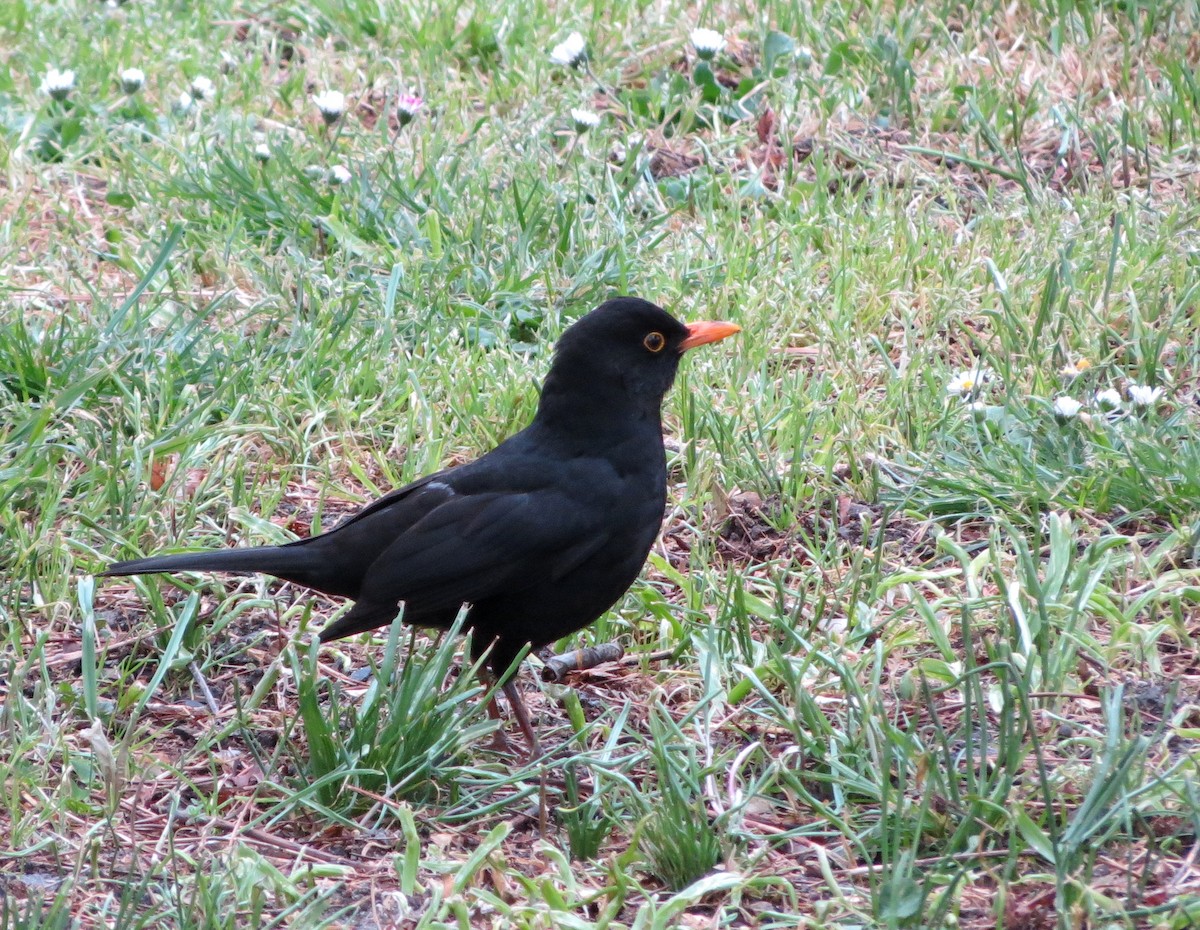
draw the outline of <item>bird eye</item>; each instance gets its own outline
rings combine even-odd
[[[650,351],[654,353],[661,352],[665,346],[666,342],[665,337],[660,333],[656,331],[646,335],[643,341],[644,346]]]

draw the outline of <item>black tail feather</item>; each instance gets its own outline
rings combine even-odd
[[[302,585],[324,593],[353,598],[357,597],[362,575],[341,570],[335,561],[325,558],[317,547],[291,544],[286,546],[277,546],[203,551],[152,556],[146,558],[114,563],[98,574],[103,577],[186,571],[251,573],[260,572]]]
[[[216,550],[160,555],[139,559],[114,563],[98,574],[102,576],[114,576],[183,571],[260,572],[281,576],[295,566],[294,550],[288,553],[280,547],[261,547],[255,548]]]
[[[379,604],[366,601],[358,601],[347,613],[321,630],[319,636],[320,642],[328,642],[389,625],[400,612],[399,604]]]

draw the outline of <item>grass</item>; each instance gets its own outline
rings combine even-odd
[[[0,567],[0,922],[12,927],[796,927],[1192,927],[1200,920],[1197,636],[1200,631],[1197,259],[1196,3],[1068,3],[661,5],[443,7],[316,0],[257,8],[213,0],[189,5],[0,4]],[[159,549],[283,541],[328,527],[363,502],[430,470],[476,457],[529,420],[554,340],[573,319],[616,291],[649,297],[688,319],[732,319],[744,333],[688,358],[666,407],[671,473],[668,519],[642,578],[608,616],[568,643],[621,640],[627,658],[554,686],[521,679],[548,757],[531,762],[490,749],[480,686],[461,662],[461,641],[392,630],[315,650],[307,640],[341,605],[261,578],[92,581],[103,563]],[[585,68],[552,66],[548,50],[576,28],[588,42]],[[695,24],[720,30],[729,45],[705,65],[686,42]],[[347,93],[346,115],[327,128],[310,100],[326,87]],[[76,86],[59,102],[38,90],[48,67],[74,69]],[[427,101],[412,123],[398,124],[394,103],[411,90]],[[957,371],[990,371],[965,397],[946,391]],[[550,836],[538,836],[535,803],[544,784],[553,816]],[[599,112],[598,127],[578,136],[569,109]],[[213,81],[212,99],[179,101],[196,77]],[[146,86],[126,95],[117,72],[141,66]],[[1130,400],[1133,385],[1162,389],[1146,406]],[[1085,404],[1075,417],[1055,414],[1062,396]]]

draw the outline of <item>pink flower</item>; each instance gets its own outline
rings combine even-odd
[[[397,119],[400,126],[404,126],[413,120],[419,111],[424,105],[423,99],[419,96],[412,94],[401,94],[397,102]]]

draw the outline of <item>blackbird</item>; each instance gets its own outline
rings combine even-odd
[[[527,644],[538,649],[592,623],[617,601],[635,580],[660,529],[665,510],[666,476],[660,405],[674,380],[683,351],[738,333],[740,327],[726,322],[681,323],[652,302],[621,296],[604,303],[572,324],[559,339],[532,423],[477,460],[424,477],[373,502],[326,533],[277,546],[159,555],[111,564],[101,575],[114,576],[183,571],[263,572],[326,594],[354,599],[353,608],[319,632],[322,643],[391,624],[404,601],[404,621],[421,626],[448,629],[465,603],[476,659],[490,647],[490,671],[503,678]],[[502,686],[533,753],[539,745],[515,683],[507,678]]]

